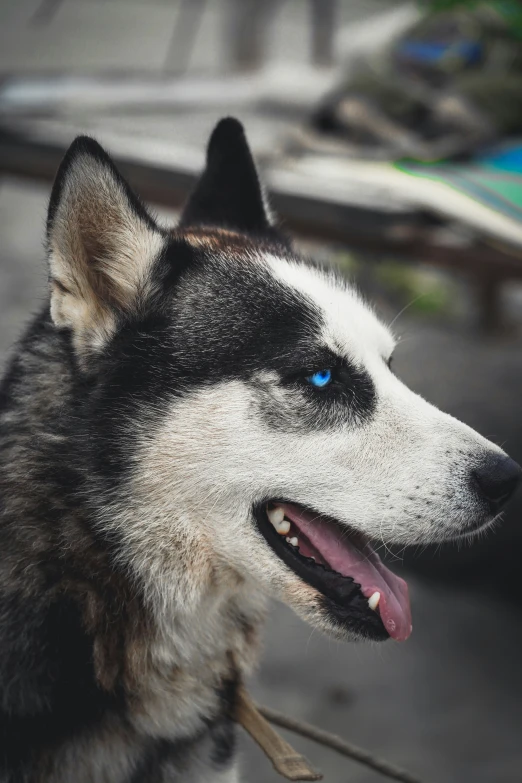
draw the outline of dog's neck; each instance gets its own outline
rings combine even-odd
[[[227,580],[213,578],[212,582],[200,586],[199,595],[192,594],[189,605],[184,605],[180,591],[169,587],[161,595],[159,590],[150,598],[149,617],[153,620],[150,637],[138,641],[138,648],[143,644],[141,652],[137,649],[135,673],[127,684],[128,689],[139,694],[139,708],[134,718],[141,730],[148,734],[156,731],[158,726],[170,736],[180,735],[180,731],[196,731],[202,728],[203,716],[220,713],[224,690],[235,695],[235,689],[256,663],[259,645],[259,635],[264,617],[264,599],[231,577]]]

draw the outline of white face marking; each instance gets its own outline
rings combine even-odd
[[[355,289],[347,286],[343,280],[337,279],[332,272],[319,270],[296,263],[288,262],[283,263],[276,257],[270,256],[267,260],[275,276],[286,284],[302,293],[317,305],[325,321],[325,326],[322,336],[323,343],[336,354],[342,355],[367,369],[376,362],[380,364],[391,356],[396,342],[391,333],[377,318],[371,309],[361,298]]]
[[[408,544],[439,541],[464,533],[470,523],[490,521],[470,485],[470,465],[487,454],[502,454],[501,450],[462,423],[436,409],[401,383],[385,365],[394,346],[393,337],[354,291],[331,275],[271,256],[257,262],[266,264],[274,276],[308,297],[321,312],[324,324],[321,339],[325,346],[367,373],[375,388],[375,407],[364,422],[340,421],[336,426],[279,428],[264,417],[258,407],[258,385],[237,379],[203,386],[174,401],[157,430],[143,430],[134,487],[135,525],[128,519],[123,534],[141,562],[168,584],[164,551],[172,534],[184,531],[197,548],[202,540],[218,562],[242,575],[248,585],[262,585],[265,591],[287,602],[308,619],[328,628],[318,608],[319,594],[289,569],[266,543],[253,519],[252,508],[271,499],[283,498],[312,509],[386,543]],[[278,374],[271,370],[257,375],[276,410],[289,404],[278,383]],[[147,529],[155,529],[165,540],[160,568],[150,569],[157,554],[151,547]],[[290,531],[275,508],[270,519],[280,534],[287,535]],[[171,577],[178,591],[183,589],[179,574]],[[290,544],[298,547],[297,536],[287,537]],[[370,602],[377,606],[379,599],[371,595]]]

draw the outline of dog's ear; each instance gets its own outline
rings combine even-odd
[[[92,139],[80,136],[72,144],[61,163],[51,194],[47,225],[47,240],[50,270],[51,314],[55,325],[72,329],[74,344],[80,354],[99,350],[114,331],[119,320],[139,308],[149,292],[151,267],[161,251],[164,241],[164,236],[117,170],[106,152]]]
[[[206,167],[193,192],[186,206],[181,219],[180,226],[218,226],[256,235],[261,235],[273,232],[268,211],[254,161],[241,123],[233,118],[225,118],[218,123],[212,134],[208,145]]]

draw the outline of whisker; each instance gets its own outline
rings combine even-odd
[[[391,329],[400,316],[414,304],[422,298],[426,296],[426,293],[422,293],[417,296],[411,301],[402,308],[397,315],[396,315],[388,326]]]

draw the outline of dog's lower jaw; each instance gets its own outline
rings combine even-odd
[[[374,634],[370,635],[367,628],[357,626],[353,617],[348,617],[345,608],[327,598],[305,582],[301,582],[301,584],[285,589],[279,597],[306,623],[338,641],[345,643],[376,641],[386,641],[390,636],[383,630],[377,629]]]

